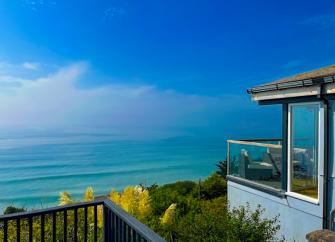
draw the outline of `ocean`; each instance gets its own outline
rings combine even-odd
[[[57,204],[59,193],[66,190],[76,199],[81,199],[87,186],[92,186],[96,195],[108,194],[112,188],[119,190],[129,185],[136,185],[141,184],[148,186],[155,183],[164,184],[182,180],[192,180],[196,181],[204,178],[216,170],[215,164],[226,157],[226,144],[224,139],[210,138],[181,137],[165,139],[139,140],[133,140],[119,139],[113,135],[91,134],[64,134],[60,135],[45,135],[7,136],[0,138],[0,208],[1,212],[7,205],[21,206],[31,209],[44,208]]]

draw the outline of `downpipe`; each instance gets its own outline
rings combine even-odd
[[[319,90],[318,98],[322,101],[324,109],[324,168],[323,175],[324,173],[323,184],[323,212],[322,216],[323,220],[323,229],[327,229],[332,228],[333,221],[335,213],[335,209],[333,209],[330,215],[329,222],[328,221],[328,201],[329,197],[328,190],[329,182],[328,178],[329,174],[328,175],[329,159],[328,147],[329,145],[329,103],[327,98],[323,95],[324,93],[324,86],[320,83]]]

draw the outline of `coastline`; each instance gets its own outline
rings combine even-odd
[[[46,139],[43,144],[13,147],[9,149],[0,149],[0,167],[4,172],[0,180],[0,188],[2,192],[0,196],[0,207],[5,207],[9,205],[31,208],[44,208],[56,203],[60,192],[67,191],[79,199],[88,185],[94,187],[97,194],[108,194],[112,188],[120,190],[129,185],[135,185],[142,184],[146,186],[154,184],[166,184],[181,180],[196,180],[203,179],[211,173],[217,161],[225,158],[225,149],[224,142],[213,139],[200,140],[196,138],[184,138],[147,141],[115,141],[115,140],[99,142],[96,139],[78,143],[76,138],[67,137],[68,141],[66,144],[54,144],[53,140]]]

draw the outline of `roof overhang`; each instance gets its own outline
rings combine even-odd
[[[283,90],[263,92],[252,94],[252,100],[257,101],[263,101],[268,100],[281,99],[299,97],[311,96],[318,95],[319,89],[316,85],[315,87],[295,88]]]
[[[300,80],[284,83],[272,84],[260,86],[256,87],[257,88],[248,89],[248,93],[252,94],[252,99],[255,101],[261,101],[281,99],[300,97],[306,97],[320,95],[321,90],[322,90],[323,94],[335,94],[335,75],[327,76],[310,79]],[[320,85],[324,85],[322,89],[320,89]]]

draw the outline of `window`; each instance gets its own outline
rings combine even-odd
[[[288,185],[288,192],[316,200],[318,199],[318,173],[320,158],[319,160],[320,122],[319,114],[320,112],[320,103],[309,103],[307,104],[294,104],[290,105],[289,114],[289,142],[288,160],[289,164]]]

